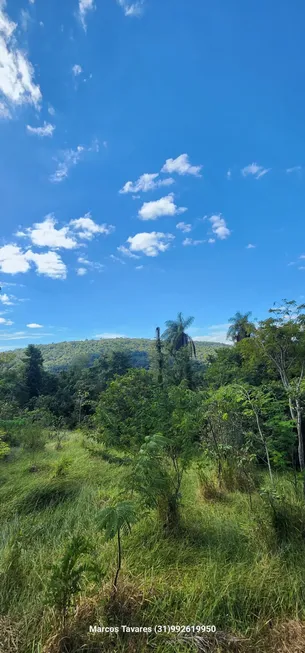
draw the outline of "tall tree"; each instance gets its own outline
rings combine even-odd
[[[243,314],[238,311],[234,316],[229,319],[231,325],[228,330],[227,334],[227,338],[231,340],[235,343],[239,342],[246,338],[249,338],[253,332],[255,326],[249,320],[251,312]]]
[[[25,351],[25,356],[23,360],[24,366],[23,377],[24,375],[24,383],[28,399],[29,401],[33,398],[38,397],[41,393],[43,385],[43,358],[40,350],[33,345],[29,345]]]
[[[302,420],[304,416],[304,390],[305,354],[305,316],[304,311],[305,305],[298,306],[295,301],[284,301],[282,306],[273,308],[268,311],[274,316],[261,322],[255,336],[256,341],[278,374],[287,396],[291,417],[296,426],[298,438],[298,452],[300,469],[305,470],[304,443],[304,438]]]
[[[194,320],[194,317],[183,318],[182,312],[179,312],[176,320],[170,320],[166,321],[166,329],[161,338],[167,342],[170,351],[173,355],[183,347],[189,346],[191,356],[196,357],[196,350],[195,345],[191,337],[185,331],[190,327]]]

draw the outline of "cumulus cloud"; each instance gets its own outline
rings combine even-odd
[[[79,276],[83,276],[87,274],[88,270],[86,268],[82,267],[81,267],[77,269],[77,275]]]
[[[204,240],[195,240],[191,238],[185,238],[183,242],[182,241],[183,246],[196,246],[205,242]]]
[[[82,68],[79,64],[75,64],[72,68],[73,75],[76,76],[80,75],[83,71],[82,72]]]
[[[110,225],[104,224],[100,225],[94,222],[94,221],[91,217],[91,213],[89,212],[82,217],[77,219],[71,220],[69,224],[73,229],[77,231],[78,237],[87,240],[92,240],[95,235],[101,234],[108,235],[112,233],[115,229],[114,225]]]
[[[127,239],[130,249],[133,253],[136,252],[151,257],[155,257],[159,255],[159,253],[164,252],[169,249],[171,243],[174,239],[174,236],[171,234],[167,234],[160,232],[155,232],[147,233],[139,233],[134,236]]]
[[[143,13],[144,4],[144,0],[138,0],[135,2],[130,3],[129,0],[117,0],[117,4],[123,9],[124,13],[125,16],[130,17],[140,17]]]
[[[55,126],[51,124],[44,121],[43,126],[39,127],[33,127],[29,125],[26,126],[27,132],[33,135],[36,135],[40,137],[52,137],[54,130],[55,130]]]
[[[38,273],[53,278],[66,278],[66,267],[59,255],[57,253],[50,251],[43,254],[36,253],[30,250],[24,251],[19,247],[14,244],[9,244],[0,248],[0,270],[7,274],[25,273],[29,271],[32,263],[35,265]],[[7,295],[0,295],[1,298],[7,299]]]
[[[48,247],[52,249],[57,249],[61,248],[66,249],[72,249],[78,246],[76,239],[69,234],[69,227],[63,227],[57,230],[56,226],[57,222],[53,214],[47,215],[44,221],[40,223],[34,223],[33,227],[28,228],[25,232],[17,232],[16,236],[23,237],[28,237],[34,245],[41,247]]]
[[[256,245],[250,243],[245,247],[248,249],[252,249],[256,248]]]
[[[188,209],[185,207],[177,207],[174,201],[174,194],[170,192],[170,194],[155,201],[148,202],[144,202],[144,203],[139,211],[139,218],[143,220],[154,220],[162,216],[173,216],[178,215],[183,213]]]
[[[7,274],[26,273],[30,268],[30,263],[26,258],[20,247],[13,244],[9,244],[4,246],[0,248],[0,267],[1,271]]]
[[[36,329],[43,328],[43,325],[36,323],[30,323],[26,325],[28,329],[29,328],[32,329]]]
[[[212,225],[212,230],[216,237],[219,239],[223,240],[229,237],[231,233],[225,222],[224,218],[221,217],[221,215],[214,215],[209,218],[209,220]],[[211,242],[211,239],[208,241]]]
[[[176,173],[180,175],[186,175],[201,176],[200,172],[202,168],[202,165],[196,166],[190,164],[189,158],[188,154],[184,153],[186,154],[182,154],[175,159],[171,158],[167,159],[162,169],[162,172],[171,174]]]
[[[12,297],[8,295],[5,293],[1,294],[0,295],[0,302],[4,304],[5,305],[12,305],[15,303],[12,301]]]
[[[0,317],[0,324],[3,325],[10,326],[14,324],[13,321],[6,319],[2,317]]]
[[[0,94],[1,104],[5,105],[2,109],[2,117],[8,117],[7,113],[10,113],[10,108],[27,104],[31,104],[38,109],[42,96],[39,86],[34,81],[34,69],[25,52],[20,50],[15,36],[16,24],[12,22],[4,10],[6,5],[6,0],[1,0],[0,5],[0,60],[1,64],[0,71]]]
[[[147,192],[163,186],[168,186],[174,183],[174,179],[170,178],[163,179],[159,179],[159,173],[143,173],[136,182],[128,181],[119,192],[122,194],[130,193]]]
[[[43,254],[35,253],[30,250],[25,253],[26,260],[34,263],[36,267],[38,275],[43,275],[55,279],[65,279],[67,275],[67,268],[65,264],[57,253],[53,251],[48,252]]]
[[[139,265],[135,267],[136,271],[137,269],[138,271],[143,269],[145,267],[143,265]]]
[[[87,13],[90,11],[94,10],[95,8],[94,0],[79,0],[79,16],[84,30],[86,31],[87,27],[86,22]]]
[[[190,224],[188,224],[182,221],[176,224],[176,228],[180,230],[184,233],[189,233],[192,229],[192,225]]]
[[[244,167],[241,171],[241,172],[244,177],[249,176],[253,176],[257,179],[259,179],[270,171],[270,168],[266,169],[256,163],[252,163]]]

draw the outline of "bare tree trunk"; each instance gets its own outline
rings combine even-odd
[[[121,567],[121,544],[120,533],[120,529],[118,529],[117,537],[118,541],[118,564],[116,573],[114,581],[114,587],[116,591],[117,589],[117,585],[118,577]]]
[[[301,471],[304,471],[305,466],[304,455],[304,443],[302,429],[302,412],[299,400],[298,398],[296,401],[296,419],[298,439],[298,450],[299,462]]]
[[[258,413],[254,410],[255,414],[256,420],[259,433],[265,449],[267,462],[269,473],[270,479],[273,486],[273,477],[270,460],[268,446],[261,428]]]

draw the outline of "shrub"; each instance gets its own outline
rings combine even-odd
[[[61,620],[64,627],[65,627],[68,614],[77,596],[81,590],[84,573],[88,567],[88,561],[85,557],[89,551],[89,546],[87,541],[79,535],[74,535],[67,544],[65,550],[59,563],[53,565],[48,589],[47,598],[48,602],[55,608]]]

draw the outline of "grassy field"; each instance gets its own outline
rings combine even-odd
[[[0,510],[1,524],[0,547],[0,653],[86,652],[123,651],[167,653],[185,651],[301,652],[305,650],[305,630],[301,622],[305,617],[305,543],[298,529],[279,541],[276,537],[271,516],[259,494],[254,494],[251,508],[247,494],[236,492],[206,500],[195,467],[184,478],[181,525],[170,537],[164,532],[153,511],[143,516],[128,535],[123,537],[123,564],[117,595],[113,598],[111,586],[116,564],[115,542],[106,542],[98,527],[98,513],[121,489],[129,466],[107,461],[83,448],[81,432],[68,435],[61,451],[57,451],[53,443],[48,443],[45,451],[33,458],[19,450],[14,451],[10,460],[0,463]],[[60,631],[54,609],[48,602],[47,593],[53,564],[59,561],[69,537],[76,533],[84,534],[92,545],[92,555],[97,571],[95,577],[87,573],[83,589],[64,634]],[[175,634],[88,635],[89,624],[146,626],[215,624],[218,634],[196,640],[190,635],[185,642]],[[298,511],[301,502],[288,475],[276,477],[277,490],[283,490]],[[64,475],[60,475],[59,462],[68,458],[69,464]]]

